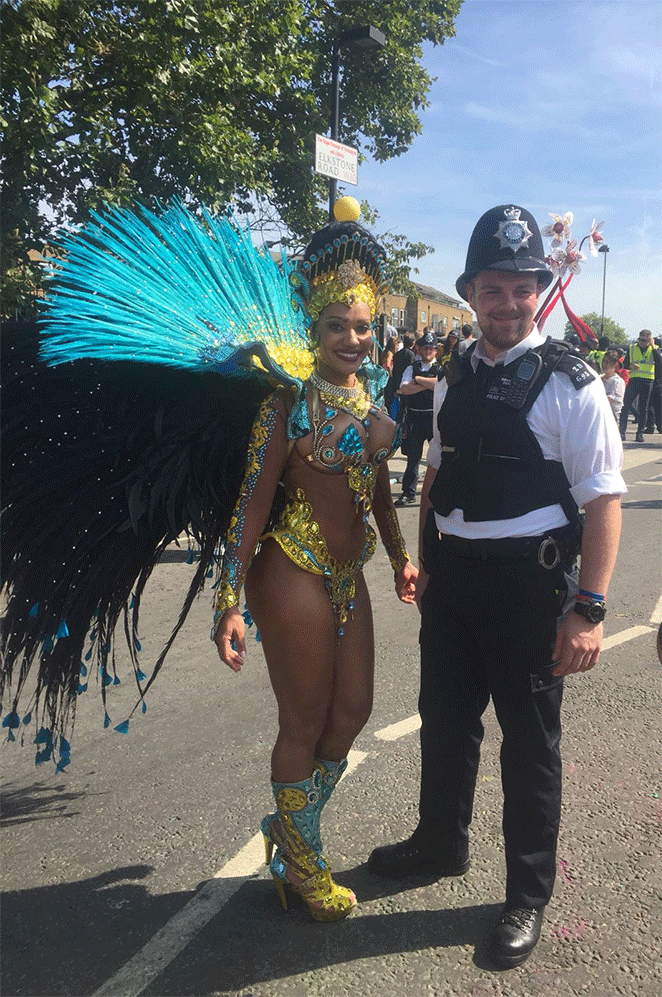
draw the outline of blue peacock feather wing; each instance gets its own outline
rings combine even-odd
[[[94,213],[88,226],[61,239],[62,258],[53,267],[53,284],[45,309],[46,328],[40,356],[50,365],[81,359],[142,361],[195,370],[213,369],[226,376],[242,376],[256,367],[267,369],[278,383],[299,384],[311,373],[314,359],[307,336],[308,318],[290,284],[291,270],[285,258],[278,265],[268,251],[254,247],[249,230],[243,231],[229,216],[194,215],[176,200],[158,214],[137,205],[133,210],[110,207],[102,214]]]

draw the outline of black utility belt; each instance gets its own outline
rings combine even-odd
[[[463,538],[448,534],[437,533],[441,551],[447,551],[461,557],[484,560],[493,559],[529,559],[536,558],[541,565],[550,570],[562,562],[566,562],[576,554],[576,549],[572,550],[574,533],[568,526],[539,536],[530,537],[493,539],[479,538],[473,539]]]

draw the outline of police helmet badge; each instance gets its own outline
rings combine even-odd
[[[509,248],[515,253],[522,247],[527,247],[529,240],[533,234],[530,230],[526,220],[520,221],[521,209],[509,206],[505,211],[505,220],[499,222],[498,231],[493,235],[500,240],[501,248]]]

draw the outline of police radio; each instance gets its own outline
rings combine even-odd
[[[524,405],[529,392],[541,371],[543,366],[543,362],[541,356],[533,350],[529,350],[520,360],[513,373],[512,369],[515,365],[508,365],[508,369],[504,371],[499,379],[491,385],[487,395],[488,400],[498,401],[515,409],[521,409]]]

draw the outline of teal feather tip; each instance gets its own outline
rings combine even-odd
[[[209,369],[210,363],[227,375],[244,373],[239,367],[253,364],[252,357],[240,347],[259,342],[271,349],[309,349],[306,331],[308,317],[292,302],[291,269],[286,259],[276,262],[269,251],[255,247],[248,230],[242,230],[231,215],[194,214],[175,200],[158,214],[139,206],[132,210],[108,206],[103,214],[94,213],[90,222],[77,232],[65,234],[61,241],[62,257],[53,265],[51,289],[47,299],[41,352],[44,360],[52,365],[83,358],[141,361],[198,370]]]

